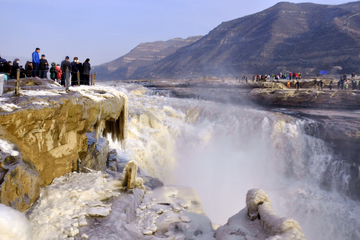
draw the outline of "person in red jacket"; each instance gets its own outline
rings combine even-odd
[[[57,64],[56,67],[56,73],[57,71],[56,78],[57,82],[60,83],[61,82],[62,72],[62,71],[59,64]]]

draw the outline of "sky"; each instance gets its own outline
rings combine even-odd
[[[165,41],[177,37],[186,38],[190,36],[205,35],[221,23],[227,21],[258,12],[275,5],[278,1],[268,0],[129,0],[63,0],[59,1],[47,0],[0,0],[1,19],[0,24],[0,55],[12,61],[16,57],[20,58],[21,63],[31,59],[31,54],[38,46],[41,50],[41,54],[45,54],[48,61],[59,63],[68,55],[72,60],[76,55],[82,63],[86,58],[90,58],[92,66],[97,65],[116,59],[127,53],[141,43],[161,40]],[[322,4],[330,4],[334,5],[349,2],[341,0],[317,0],[312,2]],[[295,3],[310,1],[291,1]]]

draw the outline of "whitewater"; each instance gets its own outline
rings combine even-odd
[[[248,189],[261,188],[267,192],[272,200],[274,209],[279,215],[291,217],[298,221],[307,239],[360,239],[360,218],[360,204],[335,190],[339,185],[345,188],[349,177],[342,169],[338,169],[342,162],[334,157],[331,150],[324,141],[305,134],[304,121],[287,115],[254,107],[237,106],[194,99],[181,99],[168,97],[166,92],[160,94],[136,84],[122,84],[108,83],[118,90],[127,92],[129,99],[129,138],[127,142],[128,154],[136,160],[143,171],[152,176],[158,178],[166,183],[192,187],[198,192],[204,209],[212,222],[222,225],[233,215],[245,207],[245,196]],[[329,184],[333,186],[332,190],[323,190],[322,186],[326,172],[330,168],[333,175]]]

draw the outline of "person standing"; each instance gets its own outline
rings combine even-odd
[[[50,78],[55,81],[56,79],[57,72],[56,69],[55,65],[57,65],[53,62],[51,65],[50,72]]]
[[[39,72],[40,59],[39,55],[40,51],[40,48],[36,48],[36,49],[32,54],[33,71],[33,77],[37,77],[39,74],[38,70]]]
[[[323,82],[322,78],[319,82],[319,89],[317,90],[323,90]]]
[[[296,80],[296,90],[299,90],[300,86],[300,84],[298,80]]]
[[[60,83],[61,81],[62,75],[62,71],[59,64],[57,64],[56,67],[56,73],[57,71],[56,76],[57,82]]]
[[[3,58],[2,59],[0,55],[0,73],[8,73],[9,71],[9,66],[7,60]]]
[[[41,56],[39,68],[40,73],[39,77],[42,78],[47,78],[48,66],[49,68],[47,60],[46,61],[45,56],[44,54]]]
[[[91,69],[90,60],[88,57],[83,64],[83,82],[82,84],[86,85],[90,85],[89,80],[90,71]]]
[[[12,66],[10,78],[12,79],[16,79],[17,69],[19,69],[19,59],[17,58],[13,61],[13,65]]]
[[[25,65],[25,73],[26,77],[31,77],[33,72],[33,67],[32,62],[27,62]]]
[[[71,86],[75,86],[79,84],[78,83],[77,72],[79,71],[78,62],[78,58],[76,57],[75,56],[72,63],[71,61]]]
[[[70,78],[70,76],[66,76],[66,70],[68,70],[68,74],[70,74],[72,69],[71,64],[69,60],[69,56],[66,56],[65,60],[62,61],[61,65],[61,69],[63,73],[61,83],[61,85],[65,86],[66,82],[65,82],[67,77]]]
[[[332,86],[333,82],[332,80],[329,85],[330,91],[332,90]]]

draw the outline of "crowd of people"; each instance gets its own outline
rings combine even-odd
[[[40,55],[40,48],[36,48],[32,55],[32,61],[27,61],[24,68],[22,65],[19,65],[19,59],[17,58],[12,62],[0,57],[0,72],[6,74],[9,79],[16,79],[17,75],[17,70],[20,69],[20,78],[39,77],[37,78],[47,79],[49,74],[50,79],[54,80],[64,86],[65,86],[67,77],[71,82],[71,86],[78,85],[78,79],[81,85],[90,85],[90,73],[91,69],[90,60],[88,57],[82,64],[77,57],[73,57],[73,62],[70,62],[70,59],[67,55],[64,60],[59,65],[52,61],[51,67],[46,59],[44,54]]]

